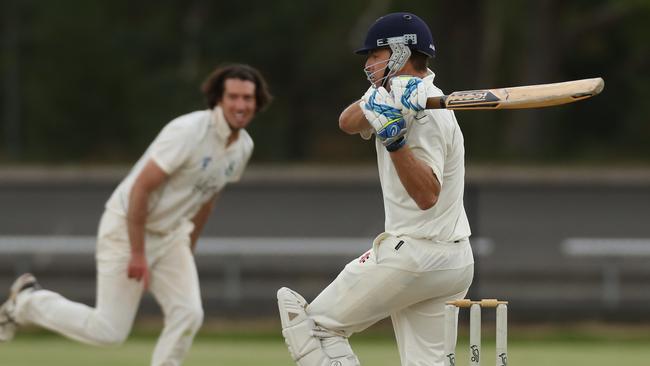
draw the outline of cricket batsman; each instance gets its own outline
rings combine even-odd
[[[472,281],[474,262],[468,237],[471,233],[463,204],[464,182],[464,139],[453,112],[446,110],[425,110],[426,98],[444,94],[433,84],[434,73],[428,69],[428,62],[435,54],[431,32],[423,20],[411,13],[392,13],[379,18],[369,29],[362,47],[355,52],[366,56],[365,70],[371,85],[359,101],[354,102],[341,113],[338,125],[347,134],[359,134],[367,140],[375,135],[376,154],[385,210],[385,231],[378,235],[367,252],[346,265],[338,277],[310,303],[294,290],[282,287],[277,294],[283,335],[292,357],[299,366],[349,366],[360,364],[348,342],[348,337],[367,328],[383,318],[391,317],[402,366],[444,365],[444,302],[464,298]]]

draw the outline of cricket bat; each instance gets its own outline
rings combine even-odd
[[[437,97],[431,97],[427,99],[427,109],[446,109],[457,110],[480,109],[522,109],[546,107],[570,103],[589,98],[600,93],[604,87],[604,81],[601,77],[556,83],[480,90],[457,91],[450,94]]]

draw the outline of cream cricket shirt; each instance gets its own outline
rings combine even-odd
[[[191,220],[200,207],[224,187],[227,183],[239,180],[253,151],[253,141],[245,130],[240,130],[238,139],[226,148],[227,140],[231,132],[220,107],[213,110],[198,111],[178,117],[165,126],[128,175],[116,189],[106,204],[107,209],[122,216],[127,216],[130,191],[135,180],[148,160],[153,159],[157,165],[170,176],[157,190],[150,195],[146,229],[151,232],[165,234],[170,232]]]
[[[380,141],[376,140],[379,174],[384,198],[385,220],[385,232],[397,236],[406,235],[411,237],[443,242],[451,242],[469,237],[471,233],[463,204],[464,180],[464,139],[453,112],[448,110],[428,110],[420,113],[406,116],[407,128],[407,143],[414,155],[430,167],[440,182],[441,189],[437,203],[431,208],[424,211],[420,209],[404,188],[394,167],[388,152]],[[422,82],[433,83],[434,74],[431,72]],[[441,91],[436,88],[441,96]]]

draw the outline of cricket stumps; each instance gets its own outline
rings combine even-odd
[[[469,308],[470,314],[470,335],[469,344],[470,366],[480,366],[481,358],[481,312],[482,308],[496,308],[496,366],[507,366],[507,308],[508,302],[495,299],[485,299],[478,301],[467,299],[446,302],[445,310],[444,344],[445,360],[444,366],[455,366],[456,363],[455,354],[457,329],[457,316],[460,308]]]

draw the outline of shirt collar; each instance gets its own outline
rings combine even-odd
[[[231,135],[232,131],[226,120],[221,107],[216,105],[212,112],[212,123],[215,129],[215,132],[219,139],[226,141],[230,135]]]
[[[433,82],[434,78],[435,78],[435,74],[432,70],[427,68],[427,74],[423,80],[427,80],[428,81]]]

